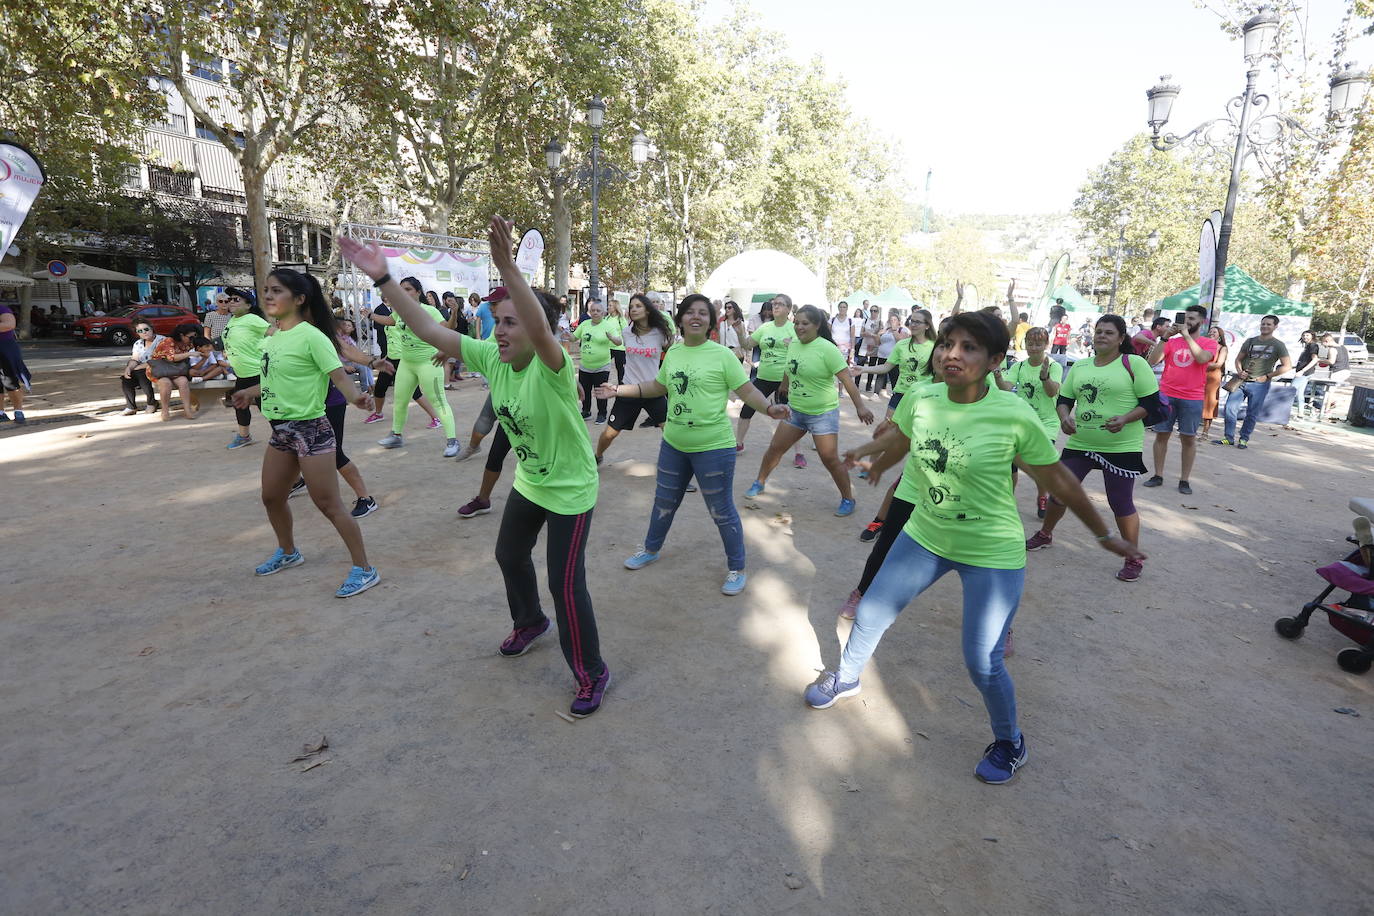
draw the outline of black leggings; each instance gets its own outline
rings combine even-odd
[[[787,398],[776,396],[782,381],[775,381],[756,379],[753,383],[758,392],[766,398],[772,396],[775,403],[787,404]],[[757,412],[746,403],[741,407],[739,419],[751,419]]]
[[[260,376],[235,378],[233,390],[234,392],[260,385]],[[235,407],[235,415],[237,424],[241,427],[249,427],[251,419],[251,413],[249,409]],[[260,399],[254,403],[260,404]]]
[[[503,468],[504,461],[511,450],[511,443],[503,427],[498,424],[494,438],[485,463],[485,470],[499,474]]]
[[[582,412],[585,416],[590,413],[593,390],[598,384],[609,382],[609,370],[604,369],[596,372],[588,372],[584,370],[579,370],[579,381],[584,391],[582,406]],[[597,415],[605,418],[607,411],[607,399],[597,398]]]
[[[343,442],[345,425],[344,421],[348,404],[325,404],[325,415],[334,432],[335,442],[336,469],[341,469],[349,464],[350,460],[346,455],[343,448]]]
[[[876,355],[867,355],[856,358],[856,365],[863,367],[870,367],[877,366],[881,361],[879,357]],[[869,392],[873,391],[873,387],[876,373],[867,373],[864,390]]]
[[[864,594],[872,583],[887,556],[890,549],[911,515],[914,505],[894,495],[887,515],[872,548],[857,588],[860,594]]]
[[[532,556],[541,529],[548,525],[546,556],[550,590],[553,594],[560,643],[566,660],[579,684],[584,686],[601,676],[605,667],[600,655],[598,634],[590,597],[586,586],[585,553],[593,510],[577,515],[564,515],[548,511],[512,489],[508,497],[496,543],[495,556],[503,575],[513,624],[516,629],[538,626],[547,619],[541,608],[537,576]]]
[[[626,351],[621,349],[612,349],[611,354],[616,371],[617,384],[625,384],[624,378],[626,362]]]
[[[156,407],[158,403],[155,393],[153,383],[142,368],[130,371],[130,377],[126,378],[121,374],[120,381],[127,409],[136,410],[135,394],[141,386],[145,396],[145,400],[148,407]]]

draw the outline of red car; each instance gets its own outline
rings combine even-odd
[[[106,342],[119,346],[130,346],[136,336],[133,330],[134,321],[148,321],[158,335],[168,335],[176,327],[184,323],[193,323],[199,326],[201,322],[191,310],[178,306],[156,305],[136,305],[114,311],[106,316],[87,316],[75,320],[72,330],[73,339],[91,342]]]

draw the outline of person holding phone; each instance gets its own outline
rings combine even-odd
[[[1197,436],[1202,423],[1207,371],[1219,349],[1217,342],[1201,333],[1207,316],[1207,307],[1195,304],[1175,314],[1173,324],[1165,327],[1162,335],[1152,346],[1146,359],[1153,365],[1163,364],[1163,373],[1160,381],[1161,403],[1167,407],[1166,419],[1152,427],[1155,434],[1153,446],[1154,473],[1143,485],[1150,488],[1162,486],[1169,440],[1175,428],[1179,432],[1181,453],[1181,474],[1177,488],[1181,494],[1191,495],[1190,479],[1196,455]]]

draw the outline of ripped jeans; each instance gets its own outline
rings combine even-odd
[[[656,477],[657,485],[645,549],[653,554],[660,551],[688,486],[695,477],[712,518],[719,530],[727,558],[728,571],[745,570],[745,549],[741,521],[733,500],[736,451],[734,447],[695,452],[683,452],[663,441],[660,448]]]

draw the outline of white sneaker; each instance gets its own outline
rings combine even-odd
[[[121,411],[121,416],[128,416],[136,414],[138,412],[136,409],[127,407]]]

